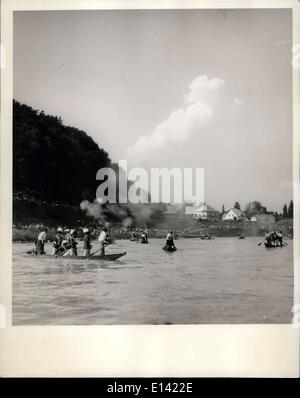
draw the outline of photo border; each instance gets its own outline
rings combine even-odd
[[[164,377],[299,377],[299,320],[296,315],[294,324],[208,325],[153,325],[124,326],[115,325],[63,326],[12,326],[12,109],[13,87],[13,11],[30,10],[86,10],[117,9],[177,9],[284,8],[293,8],[293,44],[300,44],[300,2],[295,0],[263,0],[259,1],[231,0],[210,1],[193,0],[84,0],[1,0],[1,54],[2,58],[1,81],[0,202],[0,249],[1,257],[0,280],[0,375],[5,376],[57,376],[61,377],[78,376],[119,377],[123,376]],[[299,208],[300,190],[299,182],[300,114],[300,68],[293,68],[293,162],[294,214],[294,304],[300,306],[300,254],[299,250],[300,214]]]

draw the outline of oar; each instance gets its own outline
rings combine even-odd
[[[259,244],[258,242],[258,246],[259,246],[264,242],[260,242]]]
[[[56,254],[56,257],[61,256],[63,256],[67,251],[68,250],[64,250],[63,252]]]

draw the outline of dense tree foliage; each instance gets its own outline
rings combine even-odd
[[[245,210],[246,216],[250,219],[253,215],[258,214],[266,214],[267,212],[267,208],[264,206],[262,206],[261,202],[257,201],[252,201],[246,205]]]
[[[107,152],[99,147],[85,132],[73,127],[64,126],[60,118],[47,115],[28,106],[14,101],[13,106],[13,187],[15,192],[22,192],[44,200],[70,204],[78,204],[83,199],[94,199],[97,186],[96,175],[97,169],[110,165],[110,160]]]
[[[239,202],[235,202],[234,207],[236,209],[241,210],[241,207]]]
[[[293,201],[291,201],[288,208],[287,213],[287,214],[289,218],[293,218]]]

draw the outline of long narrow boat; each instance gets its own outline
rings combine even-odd
[[[99,255],[91,256],[69,256],[71,255],[64,256],[46,255],[48,254],[41,255],[37,255],[34,253],[26,253],[29,255],[41,259],[43,258],[48,259],[62,259],[83,260],[101,260],[112,261],[116,260],[125,255],[126,255],[126,251],[121,253],[117,253],[107,254],[104,256],[97,256]]]
[[[199,238],[203,240],[211,240],[215,239],[215,236],[211,235],[205,235],[195,234],[191,234],[189,235],[184,235],[183,238]]]

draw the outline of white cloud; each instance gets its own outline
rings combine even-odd
[[[243,104],[243,100],[239,99],[240,98],[235,98],[234,100],[234,104],[238,106],[244,105]]]
[[[151,151],[161,150],[168,144],[185,142],[195,133],[199,134],[205,133],[214,126],[214,123],[219,119],[220,115],[226,114],[223,108],[227,101],[225,94],[225,82],[218,78],[209,79],[205,74],[194,79],[189,86],[189,91],[184,97],[184,107],[174,111],[148,135],[144,135],[138,138],[132,146],[127,149],[127,155],[138,157],[149,155]],[[235,99],[232,103],[237,106],[241,105],[241,100]]]

